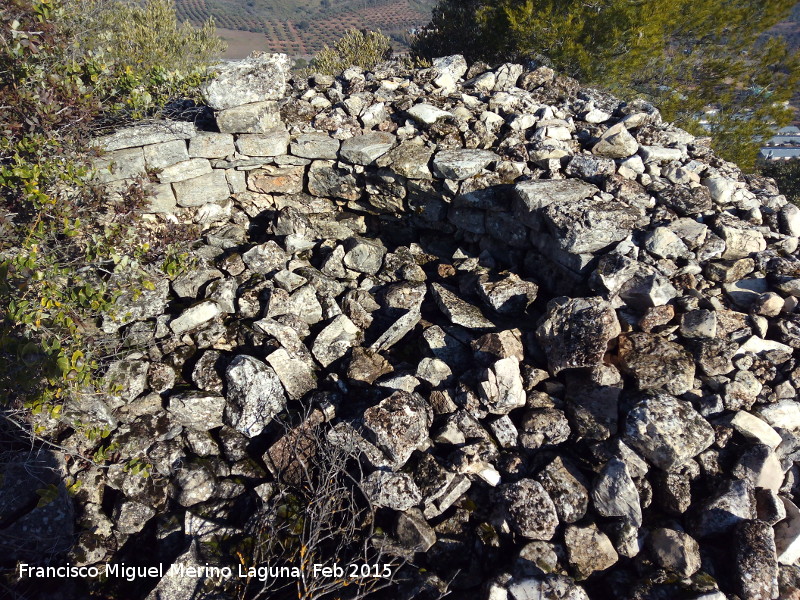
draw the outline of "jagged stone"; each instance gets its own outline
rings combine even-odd
[[[695,369],[693,357],[677,344],[668,341],[659,336],[642,333],[622,334],[619,339],[619,355],[621,371],[632,376],[639,390],[651,390],[662,389],[674,395],[680,395],[692,388]]]
[[[593,147],[592,152],[596,155],[615,159],[626,158],[637,153],[639,146],[636,140],[628,131],[624,124],[620,123],[611,127],[604,132],[597,144]]]
[[[687,534],[673,529],[658,528],[651,531],[648,537],[649,552],[656,564],[662,568],[675,573],[683,578],[690,577],[700,569],[701,565],[700,549],[697,541]]]
[[[421,103],[412,107],[406,111],[411,118],[423,124],[432,125],[441,120],[452,118],[452,113],[440,109],[432,105],[425,103]]]
[[[523,479],[515,483],[506,484],[497,488],[498,500],[503,508],[503,513],[513,530],[526,539],[541,540],[548,540],[552,538],[558,525],[558,517],[552,500],[539,482],[531,479]]]
[[[753,490],[747,482],[729,480],[724,482],[721,488],[715,496],[703,504],[695,520],[694,527],[694,533],[700,538],[729,532],[736,524],[756,518],[756,508]]]
[[[519,366],[518,358],[510,357],[495,362],[493,366],[485,371],[485,377],[479,386],[481,397],[491,414],[506,414],[515,409],[524,406],[526,402],[526,398]]]
[[[193,462],[186,465],[178,471],[174,478],[174,484],[177,490],[176,500],[182,507],[190,507],[210,499],[214,494],[217,483],[216,478],[209,468],[209,467],[203,464]]]
[[[403,177],[414,180],[426,180],[432,178],[432,174],[428,165],[433,154],[432,150],[426,146],[409,141],[404,141],[376,160],[376,164],[380,167],[388,167],[394,172]]]
[[[176,422],[187,427],[201,431],[205,431],[223,426],[222,417],[226,402],[224,397],[211,393],[196,391],[190,391],[172,395],[169,400],[168,412]]]
[[[326,367],[336,360],[342,357],[358,340],[361,334],[359,330],[346,315],[339,315],[319,333],[312,347],[312,353],[319,363]]]
[[[577,580],[585,579],[595,572],[607,569],[615,564],[619,557],[609,538],[594,525],[594,523],[583,527],[571,525],[566,528],[564,535],[569,562]]]
[[[217,111],[259,101],[283,99],[290,68],[290,61],[286,54],[262,54],[257,56],[253,55],[243,60],[225,62],[214,67],[215,75],[200,88],[206,103]]]
[[[432,413],[430,408],[419,395],[397,391],[377,405],[368,409],[364,413],[364,424],[375,436],[376,444],[385,451],[399,465],[405,464],[415,450],[427,442]]]
[[[227,385],[226,404],[223,419],[224,423],[249,437],[257,436],[271,420],[285,407],[286,401],[283,388],[275,371],[264,363],[253,357],[245,355],[238,355],[231,361],[226,370],[225,375]]]
[[[644,456],[648,462],[664,470],[669,470],[680,465],[709,447],[714,442],[714,432],[710,425],[689,404],[662,393],[657,393],[638,402],[627,415],[625,433],[627,442]]]
[[[616,314],[608,302],[599,297],[570,299],[565,297],[558,297],[547,304],[547,313],[540,323],[536,332],[537,338],[546,353],[550,370],[555,375],[565,369],[593,366],[601,362],[609,341],[618,336],[621,330]]]
[[[484,316],[478,308],[462,299],[442,285],[435,282],[431,284],[431,291],[434,299],[442,312],[448,317],[453,324],[472,329],[494,328],[494,324]]]
[[[318,386],[314,369],[310,366],[308,361],[293,355],[285,349],[281,348],[266,356],[266,360],[275,372],[290,399],[300,399]]]
[[[606,464],[595,481],[592,490],[592,498],[595,508],[600,515],[607,517],[621,517],[638,529],[642,524],[642,511],[638,491],[624,463],[618,459],[611,459]]]
[[[580,520],[586,513],[589,501],[588,484],[585,478],[575,466],[567,462],[561,457],[557,457],[537,475],[537,479],[553,501],[560,521],[567,523],[573,523]]]
[[[564,442],[568,439],[571,432],[568,419],[562,410],[546,407],[531,410],[525,413],[520,428],[520,444],[525,448],[533,450],[546,446],[557,445]]]
[[[735,543],[733,564],[734,572],[733,577],[737,592],[740,597],[755,600],[768,600],[778,597],[778,566],[773,529],[770,525],[761,521],[754,520],[741,522],[735,527],[734,534]]]

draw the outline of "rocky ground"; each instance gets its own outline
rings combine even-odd
[[[798,494],[800,314],[799,209],[785,200],[770,180],[747,176],[712,153],[708,142],[662,122],[658,111],[644,102],[626,103],[540,68],[509,64],[493,69],[452,56],[417,71],[398,63],[290,82],[285,59],[265,55],[228,66],[205,93],[217,126],[203,132],[191,124],[144,124],[101,139],[100,178],[112,189],[148,169],[158,177],[143,225],[192,220],[204,228],[193,269],[171,280],[152,270],[153,286],[123,295],[101,326],[130,350],[108,367],[109,394],[70,401],[62,418],[103,426],[118,456],[139,459],[140,470],[118,461],[108,468],[60,458],[52,451],[8,466],[0,497],[5,561],[40,561],[45,551],[65,552],[73,565],[156,561],[189,565],[253,564],[253,524],[286,517],[287,491],[320,482],[309,470],[339,460],[335,477],[357,473],[357,481],[329,494],[349,498],[367,515],[348,535],[372,531],[372,551],[347,555],[394,565],[387,594],[393,598],[482,597],[494,600],[540,598],[799,599],[800,517]],[[119,598],[228,597],[224,580],[157,578],[107,584]],[[45,478],[57,490],[52,501],[36,508],[30,497]],[[331,561],[353,548],[327,540],[317,557]],[[76,580],[47,593],[55,599],[95,585]],[[58,473],[83,483],[73,498],[66,491]],[[76,436],[60,440],[65,447],[88,445]],[[316,503],[308,496],[298,512],[312,514]],[[263,513],[280,496],[284,513]]]

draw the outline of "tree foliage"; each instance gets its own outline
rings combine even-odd
[[[368,31],[360,31],[356,29],[351,29],[330,47],[326,45],[313,59],[310,70],[314,73],[337,75],[350,66],[359,66],[368,70],[391,56],[391,40],[380,32]]]
[[[605,87],[624,97],[643,96],[659,106],[666,118],[697,134],[711,134],[721,155],[749,169],[754,165],[759,137],[788,122],[792,115],[785,103],[791,97],[800,78],[800,61],[780,38],[762,39],[761,34],[788,16],[794,3],[783,0],[633,0],[439,0],[430,26],[417,37],[413,49],[426,58],[462,52],[468,59],[493,62],[533,60],[543,62],[585,83]]]
[[[800,159],[793,159],[789,160],[763,161],[758,165],[759,174],[773,178],[776,182],[780,191],[786,196],[788,200],[796,204],[800,205]]]

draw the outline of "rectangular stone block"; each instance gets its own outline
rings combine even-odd
[[[193,158],[197,157],[204,158],[223,158],[233,154],[235,150],[233,136],[228,133],[204,132],[198,132],[198,134],[189,141],[189,156]]]
[[[154,144],[180,139],[188,139],[196,135],[196,129],[193,123],[176,121],[156,121],[122,129],[112,134],[93,139],[92,145],[110,151]]]
[[[148,193],[148,204],[142,212],[152,214],[170,214],[174,213],[177,206],[175,195],[170,184],[149,184],[146,189]]]
[[[239,171],[235,169],[227,169],[225,172],[229,187],[232,193],[236,194],[247,191],[246,176],[245,171]]]
[[[242,154],[250,156],[267,157],[282,155],[286,153],[289,145],[289,133],[282,129],[276,128],[262,134],[244,134],[237,136],[236,143],[237,150]]]
[[[223,133],[265,133],[281,124],[278,106],[275,101],[263,101],[230,108],[219,111],[216,116],[218,128]]]
[[[140,176],[145,175],[146,171],[143,152],[141,148],[133,148],[109,152],[93,161],[93,167],[96,171],[95,180],[100,183],[108,183],[125,179],[131,179]]]
[[[143,147],[144,158],[147,168],[152,169],[161,169],[185,161],[189,160],[189,157],[185,140],[174,140],[172,141],[149,145]]]
[[[194,178],[172,183],[172,187],[176,197],[177,205],[185,207],[194,207],[213,202],[221,201],[231,196],[224,170],[214,170],[209,173]]]
[[[273,193],[296,194],[303,192],[303,179],[305,171],[305,167],[285,167],[281,168],[267,164],[264,168],[247,172],[247,188],[252,191],[269,194]]]
[[[194,158],[182,162],[171,165],[163,169],[158,175],[159,182],[164,183],[171,183],[189,179],[195,178],[208,173],[212,170],[209,160],[200,158]]]

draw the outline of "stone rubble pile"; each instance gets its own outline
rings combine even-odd
[[[383,544],[425,570],[414,593],[422,598],[447,584],[456,593],[496,600],[538,598],[692,598],[697,600],[799,598],[800,368],[795,354],[800,345],[800,209],[786,201],[771,180],[747,176],[712,153],[708,142],[663,122],[657,110],[643,101],[623,102],[542,68],[507,63],[493,70],[453,55],[416,71],[398,63],[293,82],[284,56],[261,56],[228,66],[206,92],[219,131],[201,131],[188,123],[144,124],[100,139],[99,178],[112,189],[147,171],[157,179],[145,222],[192,220],[204,228],[191,271],[121,298],[101,326],[135,351],[109,366],[117,392],[66,407],[67,417],[103,423],[123,455],[139,456],[170,484],[162,487],[118,467],[83,471],[75,564],[97,563],[135,539],[210,541],[196,530],[205,506],[237,508],[255,502],[279,469],[282,439],[273,425],[279,414],[312,404],[331,444],[358,448],[367,475],[362,487],[388,526]]]

